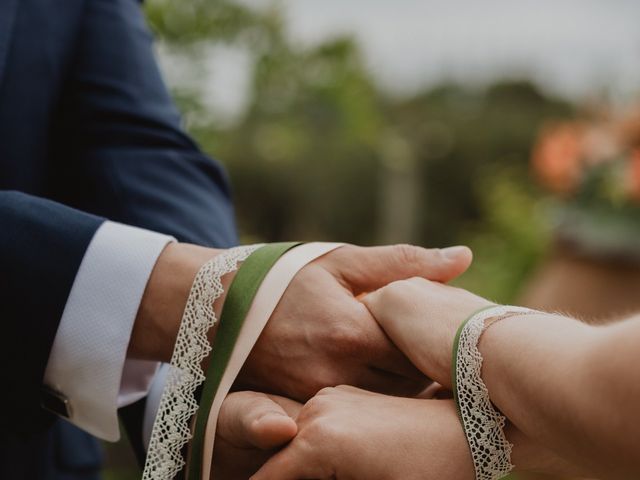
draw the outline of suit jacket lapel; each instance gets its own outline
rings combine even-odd
[[[20,0],[0,0],[0,85],[2,85],[2,81],[4,77],[6,65],[6,61],[10,47],[12,36],[14,23],[18,4]]]

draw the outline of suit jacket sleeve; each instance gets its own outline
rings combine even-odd
[[[0,353],[4,406],[0,411],[0,430],[31,431],[42,423],[43,417],[40,407],[40,391],[42,379],[51,347],[67,298],[83,256],[95,232],[103,222],[102,218],[81,212],[54,202],[16,192],[0,191],[0,313],[4,340]]]
[[[134,0],[96,0],[87,3],[79,31],[76,56],[61,101],[60,118],[57,122],[55,166],[52,170],[57,177],[55,196],[67,203],[116,221],[171,235],[181,241],[219,247],[228,247],[237,243],[232,205],[226,175],[221,165],[203,154],[182,128],[180,118],[160,74],[154,55],[152,40],[138,2]]]
[[[234,216],[226,174],[220,164],[203,154],[182,128],[180,118],[161,76],[154,55],[152,40],[137,0],[97,0],[86,3],[77,41],[77,50],[67,84],[62,94],[60,116],[55,134],[54,195],[66,203],[113,220],[167,234],[181,241],[224,248],[237,244]],[[137,452],[141,453],[141,424],[144,400],[124,412],[125,425]]]
[[[8,191],[0,193],[0,253],[2,261],[0,285],[1,317],[5,324],[7,348],[3,348],[1,373],[9,390],[6,396],[10,404],[0,415],[2,426],[27,429],[43,423],[39,402],[42,377],[59,321],[80,263],[95,232],[105,218],[171,235],[182,241],[227,248],[237,242],[229,189],[224,171],[220,165],[203,154],[181,128],[180,119],[160,75],[154,56],[151,38],[136,0],[95,0],[85,3],[68,68],[60,74],[64,81],[51,122],[51,146],[48,157],[47,196],[74,208]]]

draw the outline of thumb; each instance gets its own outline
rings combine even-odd
[[[335,274],[346,282],[356,294],[373,291],[395,281],[416,277],[421,277],[432,281],[447,282],[455,278],[467,270],[472,260],[472,251],[466,246],[456,246],[443,249],[427,249],[415,246],[402,244],[389,246],[371,247],[346,246],[336,250],[327,256],[326,260],[332,263],[327,267]]]
[[[301,407],[298,403],[282,397],[272,396],[260,393],[246,391],[233,393],[227,396],[221,408],[218,420],[217,435],[238,448],[256,448],[267,450],[281,446],[290,441],[297,434],[297,426],[291,415],[296,415]]]

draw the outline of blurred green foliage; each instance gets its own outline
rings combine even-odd
[[[511,80],[473,91],[451,83],[428,89],[409,98],[390,97],[377,88],[363,62],[357,43],[347,36],[332,38],[312,46],[301,46],[289,40],[282,11],[276,6],[258,12],[233,1],[183,0],[149,0],[146,5],[149,21],[164,50],[183,59],[181,77],[172,87],[191,131],[205,150],[226,164],[233,182],[240,229],[247,240],[328,239],[368,244],[390,239],[434,246],[466,242],[475,248],[477,262],[461,283],[502,302],[513,298],[524,278],[544,252],[546,242],[545,217],[540,211],[537,192],[528,179],[528,160],[532,142],[543,119],[569,116],[574,108],[567,102],[547,96],[527,81]],[[214,45],[234,46],[249,54],[252,67],[248,107],[232,125],[220,121],[207,108],[201,95],[207,85],[195,85],[209,53]],[[381,212],[390,200],[385,184],[401,161],[389,154],[391,139],[402,139],[410,164],[397,191],[402,195],[402,182],[416,190],[412,211],[396,213],[410,215],[409,228],[384,236],[387,220]]]

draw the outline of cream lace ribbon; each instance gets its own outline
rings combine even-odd
[[[214,258],[201,267],[196,276],[187,301],[170,364],[166,382],[152,430],[142,480],[172,480],[185,464],[182,454],[182,448],[191,438],[189,422],[199,407],[194,392],[206,379],[200,364],[212,350],[206,333],[218,322],[212,305],[224,292],[221,277],[237,269],[238,264],[263,245],[252,245],[229,249]]]
[[[233,349],[228,365],[220,381],[219,387],[213,400],[207,423],[206,432],[204,442],[201,479],[213,478],[212,463],[218,416],[223,401],[233,384],[243,365],[290,283],[298,272],[308,264],[318,258],[344,245],[340,243],[332,243],[312,242],[300,245],[286,252],[266,275],[254,299]]]
[[[485,321],[491,319],[496,321],[516,315],[538,313],[527,308],[510,306],[496,306],[481,311],[472,316],[462,328],[459,337],[455,368],[457,397],[460,414],[473,459],[477,480],[498,480],[508,474],[514,467],[511,462],[511,454],[513,446],[507,439],[504,432],[506,419],[491,403],[488,389],[481,377],[483,358],[478,348],[478,343],[482,334],[487,327]]]

